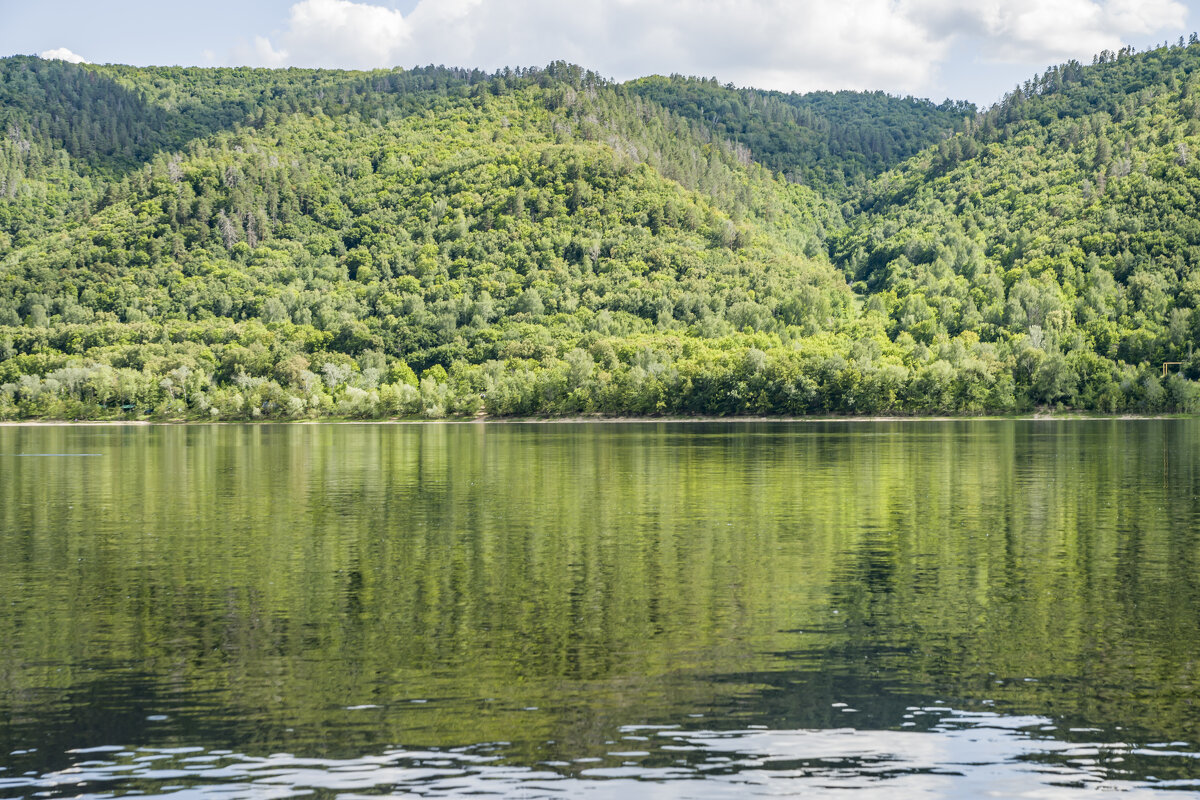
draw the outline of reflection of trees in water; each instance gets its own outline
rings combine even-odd
[[[374,741],[452,743],[496,739],[535,749],[550,738],[579,753],[600,744],[617,725],[716,709],[738,721],[848,724],[831,702],[852,702],[863,715],[850,724],[898,725],[897,712],[914,697],[999,704],[1097,723],[1122,723],[1173,738],[1200,739],[1188,709],[1196,687],[1198,458],[1188,444],[1197,424],[1190,422],[898,423],[835,425],[337,426],[0,430],[4,449],[68,450],[84,443],[105,458],[29,465],[0,475],[1,597],[15,612],[1,614],[1,705],[48,735],[73,714],[108,708],[82,664],[110,671],[137,664],[134,694],[171,708],[175,733],[229,731],[240,741],[299,742],[316,751]],[[345,705],[380,705],[347,720]]]

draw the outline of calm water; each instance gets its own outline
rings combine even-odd
[[[927,797],[1075,797],[1106,790],[1160,797],[1162,788],[1200,794],[1200,420],[746,424],[104,427],[0,428],[0,798],[144,795],[235,798],[490,795],[506,797],[697,798],[765,795]]]

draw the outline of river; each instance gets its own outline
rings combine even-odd
[[[1164,787],[1200,793],[1200,420],[910,421],[906,422],[112,426],[0,427],[0,798],[151,796],[231,798],[429,796],[710,798],[801,794],[806,797],[1077,797],[1105,789],[1158,797]]]

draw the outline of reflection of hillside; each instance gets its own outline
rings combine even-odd
[[[121,718],[126,737],[228,738],[248,751],[281,746],[323,752],[389,743],[454,744],[506,740],[519,750],[554,739],[565,752],[600,747],[618,725],[718,711],[745,722],[792,720],[795,727],[848,723],[825,709],[850,694],[868,721],[887,726],[908,697],[941,697],[964,706],[984,700],[1100,723],[1133,723],[1155,734],[1200,741],[1187,704],[1196,700],[1198,464],[1195,421],[1157,423],[888,423],[873,425],[294,426],[0,429],[0,452],[103,452],[103,459],[29,460],[0,474],[0,682],[0,717],[15,720],[0,738],[62,735],[62,727],[90,717],[99,744],[108,713]],[[172,718],[154,731],[138,721],[157,712]],[[131,696],[144,699],[135,714],[115,707]]]
[[[1000,436],[963,437],[927,462],[924,476],[894,498],[892,525],[879,527],[844,561],[833,584],[835,601],[849,608],[845,643],[837,647],[838,659],[853,663],[851,653],[891,646],[877,671],[906,675],[914,687],[952,698],[986,699],[1099,724],[1122,725],[1196,740],[1200,733],[1185,695],[1195,702],[1198,588],[1197,556],[1198,482],[1194,423],[1090,423],[994,427]]]

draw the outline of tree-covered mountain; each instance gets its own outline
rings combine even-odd
[[[947,101],[939,105],[910,97],[900,98],[880,92],[818,92],[803,94],[735,88],[712,79],[652,76],[628,83],[629,90],[687,118],[702,122],[722,137],[748,148],[757,162],[838,198],[856,190],[867,180],[958,131],[977,114],[973,104]]]
[[[1017,386],[1032,402],[1109,410],[1189,407],[1196,386],[1180,377],[1200,378],[1194,345],[1200,330],[1200,120],[1200,46],[1194,41],[1138,55],[1103,53],[1091,67],[1069,62],[1033,79],[972,123],[967,131],[940,143],[873,184],[859,201],[860,214],[831,240],[834,256],[872,309],[886,315],[890,338],[909,336],[931,348],[948,338],[978,337],[1010,361]]]
[[[1044,405],[1111,411],[1197,410],[1200,363],[1189,346],[1199,330],[1200,275],[1191,271],[1200,242],[1197,95],[1200,46],[1180,46],[1054,68],[986,112],[871,93],[798,95],[734,90],[711,81],[653,78],[617,85],[571,65],[493,73],[439,68],[374,71],[143,68],[79,65],[16,56],[0,62],[0,417],[144,415],[215,418],[404,415],[954,413],[1006,412]]]

